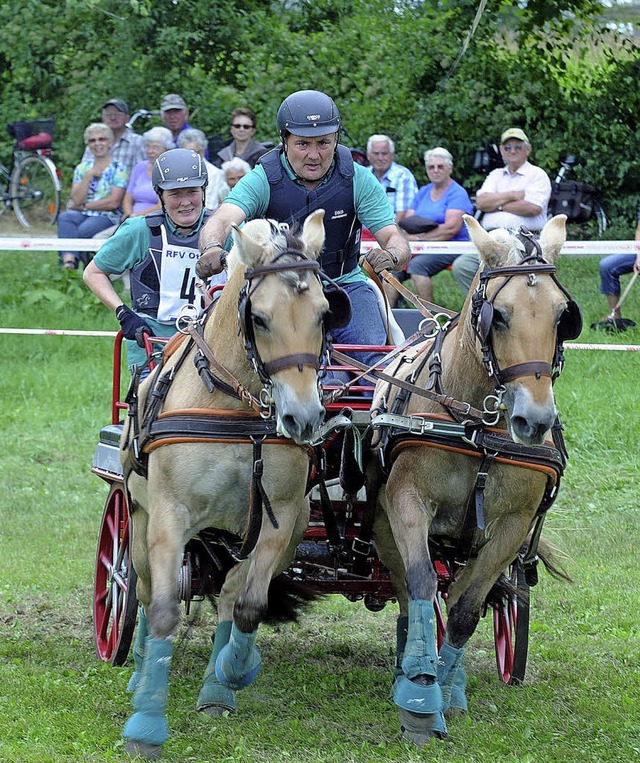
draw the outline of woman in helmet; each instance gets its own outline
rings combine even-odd
[[[204,278],[219,272],[224,263],[226,242],[232,224],[259,217],[267,217],[294,225],[302,224],[313,210],[324,209],[326,239],[320,262],[323,271],[346,290],[352,303],[352,319],[346,327],[333,331],[333,338],[337,343],[378,345],[386,343],[386,325],[379,311],[376,291],[359,265],[361,228],[364,224],[374,235],[380,248],[371,249],[365,257],[376,272],[401,269],[411,259],[409,246],[395,224],[393,211],[382,186],[368,169],[354,163],[349,150],[337,142],[342,120],[334,101],[324,93],[311,89],[290,94],[282,103],[277,113],[277,125],[282,144],[260,158],[255,168],[239,181],[204,228],[200,241],[203,256],[198,265],[198,274]],[[364,362],[371,364],[378,361],[380,353],[360,353],[358,357]]]
[[[84,281],[94,294],[110,309],[114,311],[126,340],[129,365],[141,365],[145,359],[143,334],[169,336],[176,332],[175,322],[184,304],[196,302],[195,265],[199,257],[198,238],[201,229],[211,213],[204,209],[204,199],[208,176],[204,161],[195,151],[179,148],[167,151],[157,158],[152,169],[152,184],[161,202],[162,210],[145,216],[127,219],[110,239],[106,240],[84,272]],[[131,308],[125,305],[113,286],[109,276],[122,274],[126,269],[131,271]]]

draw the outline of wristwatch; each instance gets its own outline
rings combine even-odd
[[[499,206],[498,204],[497,210],[498,212],[502,212],[504,209],[504,207],[501,203]]]

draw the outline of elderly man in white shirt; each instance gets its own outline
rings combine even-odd
[[[499,150],[506,166],[494,170],[488,175],[476,196],[476,207],[484,213],[480,221],[485,229],[525,227],[534,232],[540,231],[547,220],[547,209],[551,191],[551,183],[547,174],[543,169],[532,164],[528,160],[531,150],[531,145],[524,131],[519,128],[509,128],[502,133]],[[452,265],[452,272],[464,293],[467,293],[479,265],[479,259],[475,252],[459,256]]]

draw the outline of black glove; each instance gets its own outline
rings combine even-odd
[[[388,250],[379,248],[372,248],[365,256],[366,259],[377,274],[386,269],[389,270],[397,270],[398,258]]]
[[[140,347],[144,347],[144,334],[147,333],[153,337],[154,332],[144,319],[139,316],[127,306],[122,303],[115,311],[115,315],[121,326],[122,332],[125,338],[136,341]]]

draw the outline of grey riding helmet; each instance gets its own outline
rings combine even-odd
[[[203,158],[193,150],[181,148],[175,148],[165,152],[156,159],[152,171],[152,187],[159,196],[161,191],[179,188],[199,187],[204,189],[208,182],[208,173]]]
[[[336,105],[330,97],[320,91],[312,90],[304,90],[295,92],[287,97],[280,106],[277,113],[276,123],[279,134],[283,142],[288,132],[303,137],[312,137],[335,133],[339,131],[341,126],[340,114]]]

